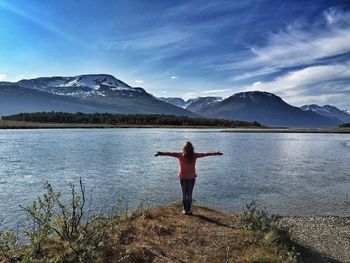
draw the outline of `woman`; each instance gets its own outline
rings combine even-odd
[[[169,156],[178,158],[179,162],[179,172],[178,176],[180,179],[180,183],[182,188],[183,198],[183,208],[184,206],[183,214],[192,215],[191,209],[193,188],[195,183],[196,174],[195,169],[196,159],[202,157],[218,155],[223,155],[223,153],[219,152],[199,153],[195,153],[193,146],[191,142],[187,141],[183,147],[182,152],[157,152],[154,156]]]

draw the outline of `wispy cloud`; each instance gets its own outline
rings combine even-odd
[[[213,90],[207,90],[202,92],[205,94],[220,93],[226,92],[230,91],[231,93],[232,89],[215,89]]]
[[[189,32],[181,32],[175,28],[163,27],[151,32],[146,32],[131,34],[127,36],[127,39],[119,38],[111,38],[98,41],[98,45],[105,49],[109,50],[113,49],[128,50],[142,50],[162,48],[168,47],[171,45],[178,44],[185,41],[190,38],[192,34]]]
[[[172,76],[169,78],[174,79],[178,79],[180,77],[176,76]]]
[[[220,70],[244,69],[247,71],[242,75],[234,76],[231,80],[237,80],[275,73],[287,68],[301,66],[309,66],[313,64],[319,64],[328,58],[341,55],[350,52],[350,13],[336,8],[329,8],[316,20],[310,24],[298,21],[277,32],[268,34],[265,45],[261,46],[255,46],[250,48],[250,57],[246,60],[220,64],[216,68]]]
[[[183,94],[183,98],[186,100],[191,98],[200,97],[215,96],[222,97],[226,97],[230,96],[234,93],[234,89],[232,88],[228,88],[226,89],[217,89],[201,91],[194,92],[190,92]]]
[[[145,82],[142,80],[135,80],[134,82],[138,84],[143,84]]]

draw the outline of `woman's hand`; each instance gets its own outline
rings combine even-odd
[[[155,153],[157,154],[153,155],[156,157],[162,154],[158,151],[158,152]]]
[[[223,153],[218,151],[217,153],[216,151],[216,155],[223,155]]]

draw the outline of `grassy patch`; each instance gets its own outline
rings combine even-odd
[[[281,228],[277,217],[271,216],[261,210],[253,203],[249,205],[237,214],[227,214],[211,208],[199,206],[194,207],[192,216],[182,215],[181,205],[176,203],[153,209],[144,206],[127,213],[114,208],[109,214],[102,216],[92,215],[85,207],[85,190],[82,184],[76,190],[72,185],[70,202],[64,204],[60,200],[60,193],[54,191],[50,184],[45,184],[46,193],[33,203],[33,205],[24,209],[33,221],[35,228],[27,229],[28,244],[20,249],[14,247],[13,234],[6,234],[8,238],[0,239],[0,246],[2,262],[143,262],[297,262],[298,255],[294,250],[285,231]]]

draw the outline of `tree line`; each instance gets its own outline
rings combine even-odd
[[[2,118],[3,120],[31,122],[50,123],[70,123],[93,124],[124,125],[158,125],[181,126],[201,126],[224,127],[237,127],[262,126],[257,122],[252,122],[236,121],[221,119],[215,119],[181,116],[158,114],[152,114],[148,115],[142,114],[120,114],[98,113],[93,113],[89,114],[85,113],[45,112],[37,112],[35,113],[22,113],[14,115],[4,116]]]

